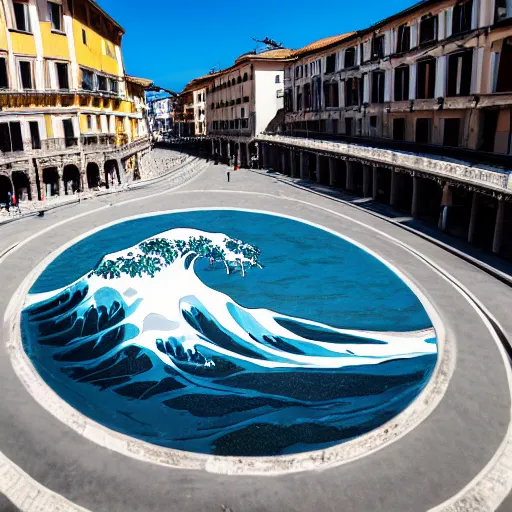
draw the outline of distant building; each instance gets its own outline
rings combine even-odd
[[[150,129],[153,134],[167,132],[171,131],[173,128],[173,114],[174,110],[173,105],[175,101],[171,98],[166,98],[162,99],[154,99],[148,101],[148,114]]]
[[[293,52],[286,49],[274,49],[257,54],[251,53],[240,56],[231,67],[221,71],[212,76],[212,80],[206,91],[206,107],[207,133],[212,140],[212,150],[228,160],[232,155],[237,161],[239,165],[248,166],[252,157],[258,152],[254,139],[256,135],[264,131],[279,110],[283,108],[284,82],[284,64],[293,60]]]
[[[10,191],[22,200],[34,200],[72,193],[78,190],[121,183],[126,179],[125,164],[150,149],[145,115],[144,90],[151,81],[126,77],[121,52],[121,40],[125,30],[91,0],[75,0],[71,2],[32,0],[3,0],[0,5],[0,203],[4,203]]]

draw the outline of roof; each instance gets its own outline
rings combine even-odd
[[[183,90],[180,94],[191,92],[200,89],[205,88],[209,83],[211,81],[216,77],[222,73],[220,72],[216,72],[196,78],[192,80],[185,86]]]
[[[308,53],[323,50],[321,49],[327,48],[340,42],[351,37],[356,32],[350,32],[348,33],[326,37],[319,40],[313,42],[299,49],[294,52],[294,56],[301,56]]]
[[[111,22],[123,33],[121,34],[125,34],[126,32],[122,26],[118,23],[104,10],[98,5],[95,0],[89,0],[89,3]]]
[[[128,75],[126,75],[126,81],[140,86],[144,88],[150,87],[154,82],[148,79],[136,77]]]
[[[251,53],[253,52],[243,54],[235,60],[235,65],[246,60],[280,60],[287,59],[293,56],[294,51],[289,49],[283,48],[278,48],[264,51],[259,53]]]

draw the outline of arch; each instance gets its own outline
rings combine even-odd
[[[94,162],[89,162],[86,169],[87,183],[89,189],[99,188],[101,184],[101,179],[99,166]]]
[[[23,200],[32,200],[30,180],[26,172],[20,171],[13,171],[12,176],[13,188],[18,201]]]
[[[109,160],[104,163],[105,180],[107,189],[115,185],[117,180],[117,184],[121,185],[120,173],[118,164],[116,160]]]
[[[232,78],[231,83],[232,86],[235,86],[236,83],[235,78]]]
[[[48,198],[55,195],[59,195],[59,183],[60,179],[57,167],[51,167],[43,169],[44,197]]]
[[[80,192],[81,188],[81,183],[80,172],[77,166],[71,164],[65,166],[63,172],[64,189],[66,195],[72,194],[77,191]]]
[[[239,75],[237,81],[238,84],[242,83],[242,79],[241,75]]]
[[[8,195],[9,191],[12,195],[13,190],[13,186],[12,185],[11,180],[8,176],[4,175],[0,175],[0,203],[2,204],[6,204],[8,199]]]

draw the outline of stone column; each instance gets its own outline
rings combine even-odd
[[[504,209],[504,200],[498,200],[498,209],[497,211],[495,227],[493,243],[493,253],[498,254],[501,250],[503,234]]]
[[[418,218],[420,213],[419,208],[420,192],[421,178],[417,176],[413,176],[413,189],[411,209],[411,214],[414,219]]]
[[[65,194],[65,187],[63,173],[63,167],[59,167],[58,170],[59,183],[58,184],[58,192],[59,196],[64,196]]]
[[[301,150],[299,154],[300,170],[300,179],[304,179],[304,152],[302,151]]]
[[[477,191],[474,191],[473,193],[471,211],[469,227],[468,234],[468,242],[472,245],[474,242],[475,234],[477,222],[478,213],[479,199],[479,195]]]
[[[392,207],[396,206],[398,197],[398,183],[399,179],[397,175],[397,172],[393,169],[391,169],[391,176],[390,197],[390,204]]]
[[[347,160],[346,163],[346,190],[350,192],[351,191],[353,190],[354,186],[354,163]]]
[[[290,163],[291,171],[290,176],[293,178],[297,177],[296,176],[296,166],[295,153],[293,149],[291,147],[290,150]]]
[[[367,165],[363,165],[363,197],[370,197],[372,196],[371,187],[371,167]]]
[[[336,159],[334,158],[329,158],[329,184],[332,188],[334,186],[335,182],[336,163]]]
[[[373,167],[372,182],[372,197],[375,201],[376,200],[378,196],[378,169],[377,167]]]
[[[246,158],[246,166],[249,170],[251,168],[251,164],[250,153],[249,143],[247,143],[245,144]]]

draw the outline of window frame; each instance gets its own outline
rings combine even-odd
[[[13,15],[12,19],[13,25],[13,29],[23,33],[32,34],[32,25],[31,21],[29,4],[28,0],[12,0],[12,11]],[[15,6],[22,6],[23,10],[23,16],[24,20],[25,28],[18,28],[18,18]]]
[[[51,22],[52,31],[61,34],[65,33],[63,29],[64,28],[63,9],[63,5],[59,2],[47,0],[47,21]],[[58,22],[59,26],[55,27],[54,12],[55,7],[58,9]]]
[[[17,74],[19,89],[22,90],[36,90],[35,79],[35,59],[31,58],[27,58],[23,57],[23,58],[16,58],[17,70]],[[23,87],[23,77],[21,69],[21,64],[29,64],[30,74],[31,87]]]

